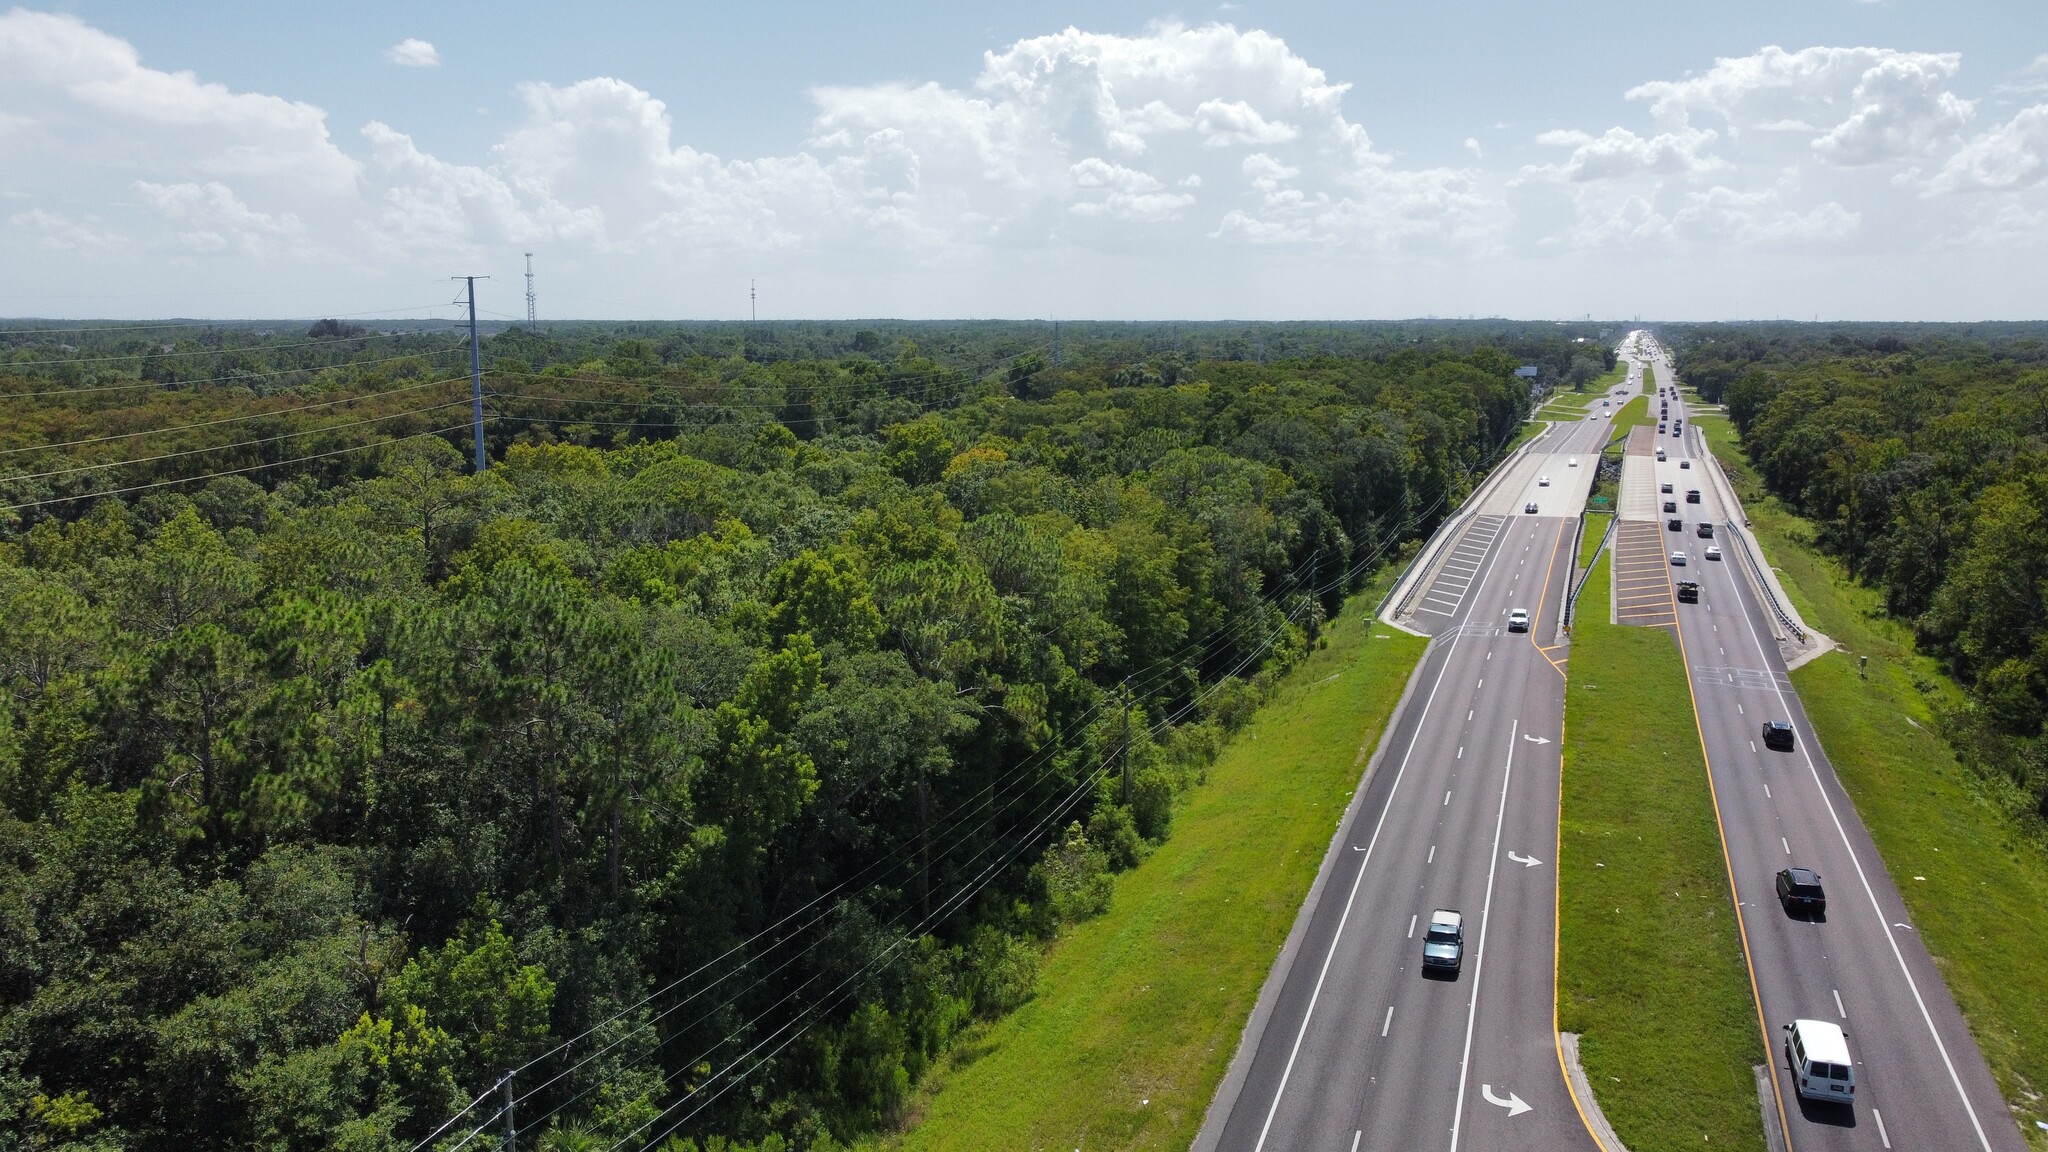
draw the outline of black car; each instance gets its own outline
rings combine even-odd
[[[1683,531],[1683,522],[1681,518],[1674,517],[1668,520],[1667,525],[1668,530],[1673,531]]]
[[[1663,511],[1668,514],[1676,513],[1678,510],[1677,502],[1668,500],[1663,502]]]
[[[1674,485],[1669,482],[1665,482],[1660,485],[1660,493],[1670,494],[1674,492]]]
[[[1699,583],[1688,580],[1677,581],[1676,588],[1677,600],[1682,603],[1697,603],[1699,599]]]
[[[1685,498],[1687,503],[1701,503],[1701,491],[1696,489],[1691,489],[1686,492]]]
[[[1795,738],[1793,726],[1789,722],[1780,720],[1770,720],[1763,723],[1761,727],[1762,740],[1767,748],[1783,751],[1792,751],[1795,746]]]
[[[1690,469],[1690,459],[1686,460],[1681,460],[1679,464],[1681,469]]]
[[[1703,521],[1698,524],[1696,532],[1699,537],[1706,538],[1712,538],[1714,535],[1714,529],[1712,523]]]
[[[1787,912],[1795,914],[1824,915],[1826,910],[1826,899],[1821,876],[1812,870],[1798,867],[1781,869],[1776,875],[1776,890],[1778,898]]]
[[[1539,510],[1537,503],[1532,501],[1525,504],[1525,514],[1537,514]]]

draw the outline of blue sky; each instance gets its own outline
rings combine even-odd
[[[486,308],[520,314],[519,253],[535,251],[545,315],[741,317],[749,279],[761,281],[764,316],[1365,317],[1423,315],[1962,318],[2041,316],[2037,277],[2048,226],[2048,22],[2037,3],[1785,3],[1147,6],[1128,3],[628,5],[344,5],[69,3],[0,15],[0,315],[297,315],[427,307],[450,272],[487,271]]]

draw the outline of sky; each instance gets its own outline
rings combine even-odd
[[[292,5],[224,0],[202,6],[83,0],[0,11],[0,317],[451,317],[452,276],[478,274],[481,316],[524,320],[524,255],[532,252],[539,318],[954,318],[1333,320],[1441,316],[1654,319],[2042,319],[2048,307],[2048,13],[2037,0],[1731,0],[1661,4],[1511,0],[1397,4],[925,3],[402,4]]]

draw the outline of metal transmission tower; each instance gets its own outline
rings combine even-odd
[[[529,328],[535,327],[536,319],[536,298],[534,286],[534,276],[532,264],[533,254],[529,252],[524,254],[526,262],[525,276],[526,290],[527,321]]]
[[[467,295],[473,411],[473,468],[475,473],[482,473],[486,467],[483,427],[483,413],[475,288],[475,280],[489,277],[464,276],[450,278],[465,280],[467,287]]]
[[[756,294],[755,281],[750,278],[750,288],[749,292],[750,304],[750,322],[757,322]]]

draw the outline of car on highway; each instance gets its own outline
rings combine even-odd
[[[1684,580],[1677,582],[1676,587],[1677,600],[1681,603],[1697,603],[1699,599],[1699,585],[1696,581]]]
[[[1687,566],[1687,561],[1686,553],[1682,551],[1674,551],[1670,553],[1669,562],[1672,566]]]
[[[1579,465],[1576,457],[1568,458],[1567,466],[1575,468]]]
[[[1795,748],[1795,735],[1793,727],[1788,721],[1778,720],[1767,720],[1761,726],[1761,736],[1766,748],[1789,752]]]
[[[1689,460],[1681,460],[1679,463],[1680,468],[1689,470],[1691,465]]]
[[[1688,489],[1685,498],[1687,503],[1701,503],[1701,492],[1697,489]]]
[[[1788,867],[1777,872],[1775,882],[1778,899],[1786,911],[1793,914],[1824,915],[1826,910],[1826,899],[1821,875],[1813,870],[1799,867]]]
[[[1550,479],[1546,474],[1538,477],[1538,483],[1539,487],[1546,487],[1550,485]]]
[[[1665,482],[1660,485],[1660,492],[1668,494],[1674,492],[1674,485],[1669,482]]]
[[[1538,504],[1533,501],[1525,503],[1524,514],[1537,514],[1539,510]]]
[[[1461,967],[1464,938],[1462,914],[1458,910],[1438,909],[1433,911],[1424,937],[1423,970],[1457,974]]]
[[[1705,551],[1705,559],[1709,561],[1720,561],[1723,555],[1717,545],[1709,545]]]
[[[1667,520],[1667,529],[1671,531],[1683,531],[1683,519],[1675,516]]]
[[[1787,1035],[1785,1047],[1799,1096],[1807,1100],[1836,1103],[1846,1106],[1853,1104],[1854,1090],[1853,1063],[1840,1025],[1820,1020],[1796,1019],[1783,1027]]]
[[[1663,501],[1663,511],[1668,514],[1678,512],[1677,502],[1671,500]]]
[[[1659,434],[1663,434],[1666,432],[1667,428],[1666,424],[1660,422],[1657,429]]]
[[[1667,458],[1665,449],[1660,447],[1656,451],[1656,460],[1663,463]]]
[[[1508,631],[1513,632],[1527,632],[1530,628],[1530,617],[1527,609],[1517,608],[1510,611],[1508,618]]]
[[[1696,531],[1696,535],[1703,538],[1711,538],[1715,535],[1712,522],[1703,521],[1698,524]]]
[[[1610,407],[1611,401],[1603,399],[1601,403],[1603,407]]]

